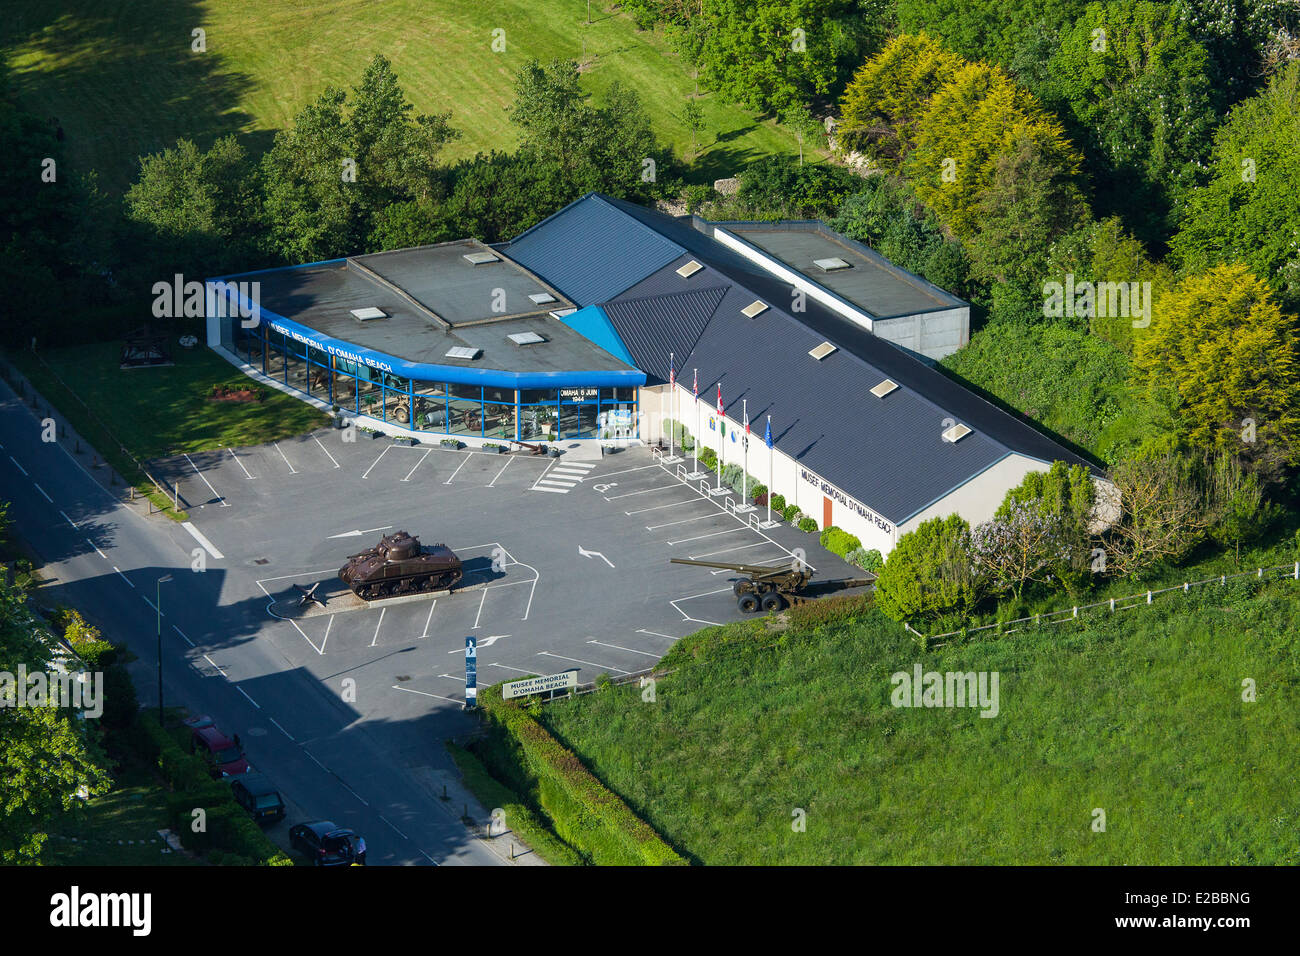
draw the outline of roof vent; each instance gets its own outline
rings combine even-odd
[[[742,310],[742,314],[752,319],[768,309],[768,305],[759,300],[756,300]]]
[[[972,429],[962,423],[958,423],[943,431],[942,436],[943,440],[950,443],[955,443],[972,432]]]
[[[463,254],[464,259],[473,265],[480,265],[500,261],[498,256],[491,252],[485,251]]]
[[[807,353],[819,361],[822,360],[837,350],[837,348],[828,342],[824,342]]]
[[[833,272],[842,270],[852,268],[851,264],[839,257],[832,257],[813,260],[814,264],[824,272]]]
[[[542,292],[528,295],[529,299],[535,304],[541,305],[557,301],[556,297],[546,292]]]
[[[893,380],[885,379],[872,389],[871,393],[879,398],[883,398],[899,387]]]
[[[561,319],[574,313],[578,310],[574,308],[565,308],[567,309],[554,310],[550,312],[551,316],[557,319]]]
[[[691,260],[676,270],[677,274],[684,278],[688,278],[692,276],[703,268],[699,261]]]
[[[534,332],[529,331],[507,335],[507,338],[518,346],[523,346],[535,344],[544,343],[547,339]]]
[[[445,357],[458,359],[471,360],[477,359],[482,353],[482,349],[459,346],[450,349],[445,353]]]
[[[364,322],[387,317],[387,314],[382,310],[376,307],[365,307],[367,308],[353,309],[349,312],[358,320]]]

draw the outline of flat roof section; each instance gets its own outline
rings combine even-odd
[[[404,291],[421,304],[454,327],[473,322],[487,321],[545,312],[570,305],[561,294],[503,253],[472,239],[353,257],[361,266]],[[486,261],[472,262],[466,256]]]
[[[629,367],[521,295],[529,315],[498,315],[492,322],[456,324],[449,329],[436,325],[397,292],[379,285],[343,260],[261,272],[254,277],[261,283],[260,306],[271,316],[290,320],[326,337],[398,358],[413,365],[471,369],[492,369],[515,373],[554,373],[574,371],[624,371]],[[541,343],[519,346],[508,336],[532,331],[546,339]],[[451,358],[445,353],[457,347],[483,350],[477,360]],[[385,318],[360,320],[351,311],[371,307],[383,310]],[[408,261],[387,270],[396,276],[412,264]],[[466,262],[466,268],[493,268],[500,264],[475,267]],[[374,270],[372,255],[365,264]],[[507,275],[507,268],[495,274]],[[520,269],[510,262],[509,269]]]
[[[963,307],[968,304],[893,264],[862,244],[838,235],[818,222],[761,223],[742,222],[722,222],[711,224],[743,239],[876,318],[887,318]],[[849,266],[823,269],[817,260],[841,260]]]

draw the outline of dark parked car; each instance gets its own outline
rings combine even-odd
[[[289,832],[291,846],[301,851],[318,866],[330,866],[360,864],[365,864],[365,843],[353,830],[338,827],[330,821],[317,822],[295,825]]]
[[[249,772],[250,767],[240,748],[216,728],[210,726],[193,730],[191,738],[191,750],[202,757],[208,764],[213,777],[242,775]]]
[[[231,784],[234,799],[257,823],[269,823],[283,819],[285,815],[285,805],[275,786],[265,775],[258,773],[248,773],[232,779]]]

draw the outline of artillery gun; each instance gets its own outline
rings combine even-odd
[[[339,578],[364,600],[393,596],[448,590],[461,581],[464,568],[458,556],[443,544],[422,547],[417,536],[400,531],[383,537],[377,546],[351,556],[338,573]]]
[[[796,559],[787,565],[749,565],[676,558],[670,558],[671,563],[730,570],[746,576],[733,581],[733,588],[740,611],[750,613],[757,611],[772,612],[809,601],[830,592],[868,586],[874,583],[876,576],[827,582],[817,586],[810,585],[815,573],[812,568]]]

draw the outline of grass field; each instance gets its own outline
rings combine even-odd
[[[185,854],[172,851],[165,853],[166,845],[156,832],[168,825],[164,791],[145,769],[134,769],[123,774],[116,782],[112,791],[59,818],[51,827],[41,861],[47,865],[96,866],[155,866],[198,865]]]
[[[653,704],[636,687],[607,690],[544,708],[544,722],[669,842],[698,862],[712,864],[949,864],[976,863],[1095,864],[1296,864],[1300,805],[1294,782],[1294,755],[1300,751],[1300,660],[1296,640],[1300,584],[1237,585],[1089,623],[922,653],[898,626],[870,610],[855,621],[778,634],[753,621],[705,631],[681,641],[663,664],[676,672],[659,679]],[[1000,714],[987,720],[971,709],[892,708],[890,675],[919,663],[928,671],[998,671]],[[1257,703],[1241,700],[1245,677],[1258,686]],[[806,833],[791,828],[795,809],[806,810]],[[1098,807],[1106,812],[1106,832],[1091,829]]]
[[[71,160],[80,169],[96,168],[107,191],[121,192],[138,174],[137,156],[170,147],[178,137],[190,137],[205,146],[218,135],[235,132],[257,152],[329,83],[350,88],[375,52],[388,56],[417,111],[453,111],[453,124],[464,134],[448,154],[456,158],[493,147],[511,149],[515,140],[506,118],[514,72],[529,58],[572,58],[584,63],[587,88],[598,94],[616,79],[638,91],[660,138],[683,156],[690,151],[690,133],[677,116],[696,87],[683,64],[659,34],[638,32],[630,18],[594,4],[589,25],[584,0],[508,0],[491,6],[470,0],[302,0],[8,0],[0,26],[0,51],[10,62],[20,100],[38,115],[58,118],[65,131]],[[734,174],[749,160],[772,152],[793,153],[798,149],[792,135],[708,93],[701,98],[706,127],[692,179],[703,182]],[[192,30],[204,29],[207,53],[191,52]],[[492,30],[505,30],[505,52],[492,52]]]

